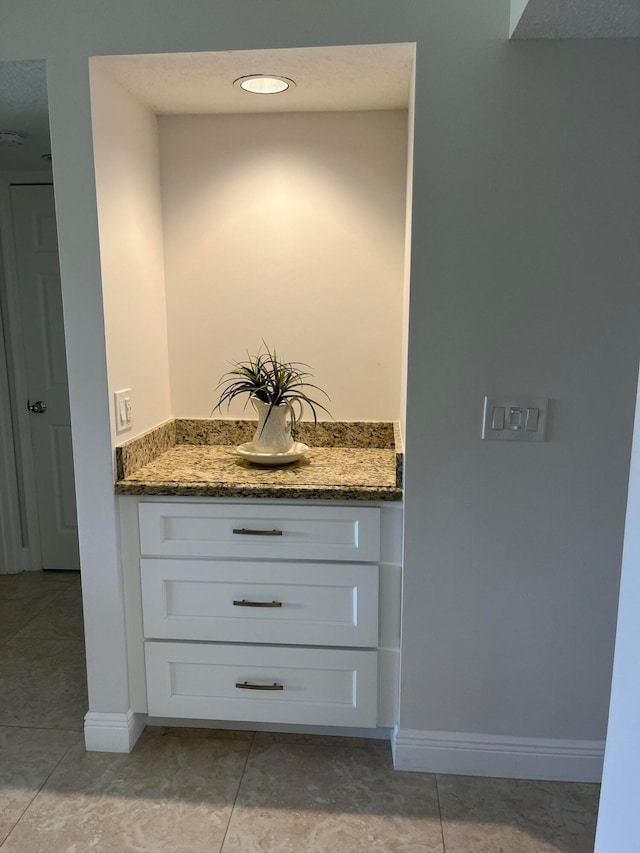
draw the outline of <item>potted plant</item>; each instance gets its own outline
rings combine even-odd
[[[253,449],[258,453],[286,453],[293,448],[296,425],[302,416],[305,406],[309,408],[313,416],[314,423],[317,423],[317,408],[330,414],[323,404],[309,396],[308,389],[315,389],[328,398],[327,393],[308,381],[312,376],[306,364],[299,362],[286,362],[279,359],[275,349],[271,351],[265,343],[255,356],[249,355],[246,361],[233,362],[233,369],[223,375],[217,387],[221,393],[214,411],[226,404],[227,408],[236,397],[247,394],[258,414],[259,421],[253,441]]]

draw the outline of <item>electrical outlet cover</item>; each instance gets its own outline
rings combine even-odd
[[[548,398],[492,397],[486,396],[484,402],[482,439],[508,441],[531,442],[542,442],[546,440],[546,426],[549,402]]]
[[[131,389],[125,389],[114,393],[114,401],[116,432],[119,433],[130,430],[133,426],[131,397]]]

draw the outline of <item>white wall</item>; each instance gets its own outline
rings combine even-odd
[[[403,444],[406,439],[407,389],[408,383],[408,350],[410,311],[412,228],[413,187],[413,177],[415,150],[414,146],[415,134],[415,54],[410,85],[407,131],[407,155],[405,231],[404,284],[402,312],[401,378],[400,418]]]
[[[397,420],[400,416],[400,401],[407,139],[407,114],[401,111],[159,117],[171,381],[174,416],[207,418],[217,401],[214,388],[232,360],[242,360],[259,349],[263,339],[286,360],[305,362],[313,367],[314,380],[331,398],[328,408],[338,420]],[[244,401],[237,400],[229,412],[242,417]],[[250,407],[244,416],[255,416]]]
[[[47,57],[57,200],[85,596],[100,624],[91,628],[90,693],[95,709],[123,703],[124,649],[115,641],[122,611],[118,602],[109,434],[86,57],[102,54],[417,41],[415,153],[407,443],[406,554],[401,725],[416,730],[442,729],[537,737],[600,738],[604,734],[613,642],[638,351],[638,319],[640,164],[637,157],[639,56],[633,42],[505,44],[510,15],[507,0],[435,0],[417,5],[413,0],[347,0],[332,7],[309,0],[263,0],[250,17],[242,3],[193,0],[177,17],[175,0],[90,5],[78,0],[44,6],[35,0],[0,0],[0,58]],[[555,400],[549,443],[532,446],[479,441],[482,396],[487,392],[547,395]]]
[[[637,849],[637,812],[638,808],[637,771],[638,756],[640,749],[640,682],[638,678],[638,663],[640,652],[640,537],[640,387],[639,383],[627,507],[620,596],[611,697],[604,771],[600,802],[595,850],[599,853],[634,853]]]
[[[91,98],[103,300],[112,438],[115,445],[156,425],[171,417],[166,316],[158,133],[156,117],[135,99],[94,60],[91,71]],[[133,429],[116,435],[113,392],[128,388],[132,389]]]
[[[640,333],[639,158],[640,114],[636,108],[640,56],[634,44],[600,42],[477,44],[466,58],[418,55],[414,187],[414,253],[412,273],[407,437],[405,574],[401,712],[401,727],[526,737],[597,740],[605,736]],[[553,402],[548,442],[529,445],[480,441],[484,394],[550,397]],[[424,109],[425,70],[420,61],[438,64],[440,85],[431,89]]]
[[[104,331],[104,310],[101,281],[87,58],[65,52],[62,58],[49,60],[47,66],[57,224],[59,243],[77,502],[89,702],[90,710],[100,713],[127,715],[129,700],[122,576],[115,497],[113,490],[113,459]]]

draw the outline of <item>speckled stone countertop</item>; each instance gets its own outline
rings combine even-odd
[[[250,463],[236,453],[235,446],[252,439],[256,421],[238,421],[182,419],[168,422],[116,448],[117,476],[116,493],[132,495],[163,495],[307,499],[402,500],[402,450],[398,425],[390,423],[372,423],[324,422],[315,427],[311,424],[301,423],[297,438],[310,446],[309,452],[300,460],[281,467],[261,466]]]

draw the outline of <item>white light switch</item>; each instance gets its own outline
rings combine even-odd
[[[114,393],[114,401],[116,428],[117,433],[123,432],[132,428],[133,422],[133,418],[131,396],[131,389],[126,389]]]
[[[538,428],[539,416],[539,408],[532,407],[527,409],[526,418],[526,430],[530,432],[536,432]]]
[[[503,430],[505,422],[505,411],[504,407],[498,406],[493,407],[492,413],[491,428],[493,430]]]
[[[548,408],[548,399],[539,398],[535,399],[525,399],[506,397],[498,398],[484,397],[484,405],[482,439],[514,441],[544,441],[546,432],[546,420]]]

